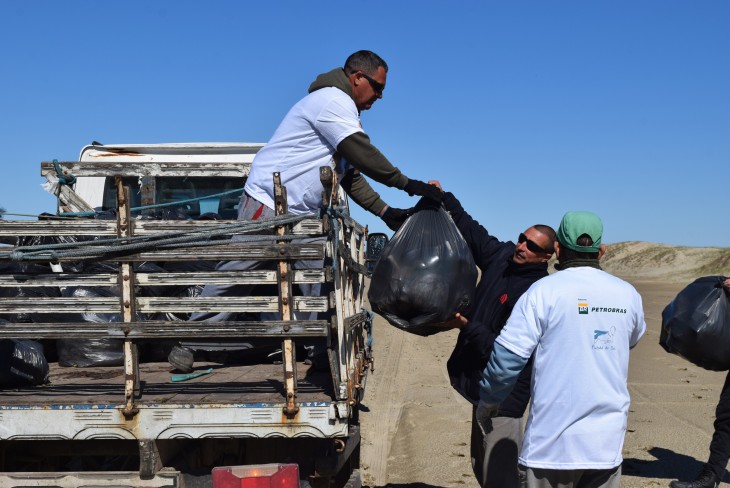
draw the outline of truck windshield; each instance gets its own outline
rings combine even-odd
[[[223,219],[236,219],[238,202],[246,178],[214,177],[157,177],[154,182],[154,193],[150,187],[148,199],[154,194],[154,204],[162,204],[174,202],[182,202],[176,205],[146,209],[148,213],[168,214],[174,212],[180,218],[196,219],[205,214],[217,214]],[[130,204],[133,209],[132,214],[136,216],[141,214],[146,210],[139,210],[143,201],[143,189],[141,185],[141,179],[136,177],[123,177],[123,184],[130,188]],[[113,178],[107,178],[105,186],[103,202],[103,210],[116,209],[116,198]]]

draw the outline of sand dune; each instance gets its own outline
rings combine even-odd
[[[601,262],[604,269],[618,276],[634,279],[680,282],[689,282],[701,276],[714,275],[730,275],[730,248],[694,247],[683,247],[645,242],[622,242],[607,245],[607,251]]]

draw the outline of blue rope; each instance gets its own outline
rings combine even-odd
[[[374,338],[372,333],[373,325],[374,313],[371,311],[363,308],[363,311],[367,314],[365,325],[365,329],[367,333],[366,346],[371,350],[374,342]]]
[[[58,159],[53,159],[53,165],[56,172],[56,175],[60,184],[70,186],[76,183],[76,177],[71,174],[65,175],[62,171],[59,164]]]
[[[240,188],[220,193],[199,197],[171,202],[150,205],[130,208],[130,211],[137,211],[149,209],[180,205],[181,204],[212,198],[243,192],[244,188]],[[87,212],[63,212],[57,215],[62,216],[91,216],[96,215],[99,211],[89,211]]]

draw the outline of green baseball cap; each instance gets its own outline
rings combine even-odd
[[[557,232],[557,238],[560,244],[574,251],[581,252],[599,252],[603,229],[603,225],[601,220],[596,214],[586,211],[572,211],[566,213],[563,217]],[[584,234],[589,235],[593,242],[593,246],[581,246],[577,244],[578,238]]]

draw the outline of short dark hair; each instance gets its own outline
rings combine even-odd
[[[379,56],[372,51],[364,50],[360,50],[350,55],[345,62],[344,68],[346,75],[350,75],[358,71],[361,71],[366,74],[371,75],[377,72],[378,68],[382,66],[387,74],[388,68],[387,63]]]
[[[561,251],[559,257],[560,260],[564,261],[576,259],[599,259],[599,252],[585,252],[575,251],[565,246],[560,246]],[[589,247],[593,245],[593,239],[587,234],[583,234],[576,239],[576,244],[580,246],[587,246]]]
[[[557,239],[555,230],[550,226],[543,224],[537,224],[532,226],[539,232],[543,234],[548,237],[549,243],[543,248],[546,252],[551,254],[554,253],[554,241]]]

